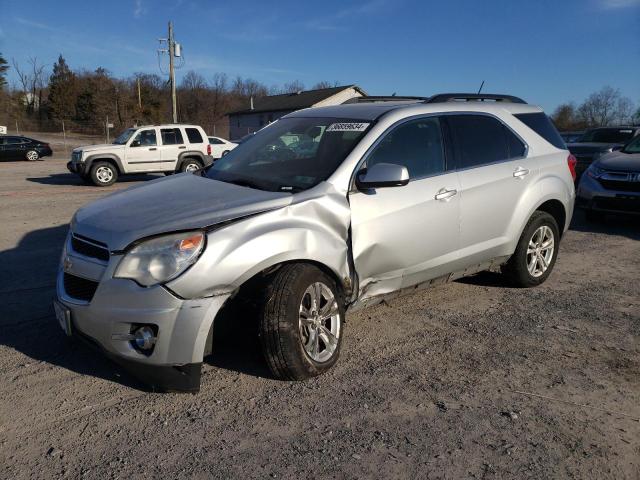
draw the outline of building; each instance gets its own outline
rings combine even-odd
[[[366,96],[366,92],[355,85],[349,85],[335,87],[295,92],[252,99],[248,109],[233,112],[229,114],[229,138],[237,140],[250,133],[257,131],[266,125],[291,112],[305,108],[335,105],[341,104],[350,99],[356,97]]]

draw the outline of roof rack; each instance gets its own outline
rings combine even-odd
[[[432,103],[453,102],[460,101],[464,102],[475,101],[488,101],[510,103],[526,104],[527,102],[520,98],[511,95],[493,94],[454,93],[444,93],[435,95],[425,100],[425,103]]]
[[[413,100],[426,102],[430,97],[412,96],[397,96],[393,95],[391,96],[374,96],[354,97],[342,103],[345,104],[368,103],[384,102],[405,101],[409,101]]]

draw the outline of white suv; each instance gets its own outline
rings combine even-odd
[[[168,174],[179,172],[191,172],[212,164],[211,147],[206,134],[200,126],[170,124],[164,125],[130,128],[121,133],[112,144],[90,145],[73,149],[71,161],[67,165],[68,170],[99,186],[109,186],[116,182],[118,176],[123,174],[161,172]]]

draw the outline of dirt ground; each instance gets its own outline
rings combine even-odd
[[[70,343],[57,326],[51,307],[55,273],[68,221],[80,205],[153,176],[131,178],[105,190],[85,185],[64,170],[65,158],[35,162],[0,163],[0,478],[388,478],[582,478],[639,479],[640,470],[640,219],[618,218],[599,225],[586,224],[578,213],[562,244],[556,269],[544,286],[525,290],[505,288],[497,274],[484,274],[393,300],[348,316],[340,362],[330,373],[303,383],[283,382],[270,378],[255,341],[236,317],[216,334],[214,353],[205,366],[200,394],[152,394],[110,362],[83,346]]]

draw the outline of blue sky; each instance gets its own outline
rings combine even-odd
[[[0,22],[0,50],[7,59],[15,58],[22,66],[32,55],[51,65],[61,52],[73,69],[94,69],[101,65],[120,77],[139,71],[158,74],[157,38],[166,36],[167,20],[174,20],[177,40],[183,44],[185,65],[179,75],[192,68],[208,78],[217,72],[250,77],[272,86],[299,79],[308,87],[321,80],[346,84],[356,83],[371,94],[427,95],[448,91],[475,91],[485,79],[485,91],[516,94],[550,111],[565,100],[580,101],[603,85],[611,85],[640,105],[640,0],[450,0],[444,1],[396,0],[252,1],[137,0],[98,2],[71,0],[64,1],[4,0]]]

